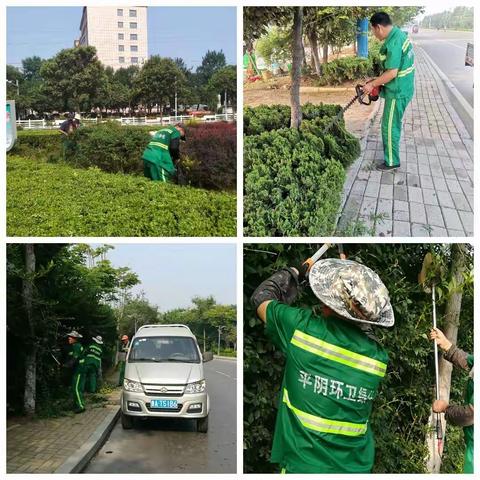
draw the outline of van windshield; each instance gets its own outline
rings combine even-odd
[[[159,337],[145,337],[135,338],[129,355],[128,362],[168,362],[191,363],[200,363],[200,359],[197,345],[193,338],[180,336],[163,336]]]

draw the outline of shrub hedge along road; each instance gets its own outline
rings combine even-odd
[[[93,126],[78,128],[71,138],[70,146],[66,151],[65,161],[75,166],[84,168],[97,167],[106,172],[112,173],[143,174],[142,154],[150,139],[148,132],[160,128],[159,126],[126,127],[112,121]],[[187,126],[187,142],[181,145],[182,156],[178,168],[183,182],[188,185],[203,188],[218,190],[236,190],[236,125],[220,122]],[[35,158],[43,157],[51,161],[58,161],[63,158],[63,137],[57,130],[37,131],[19,131],[17,142],[11,153]]]
[[[290,107],[282,105],[248,107],[244,109],[244,168],[245,172],[244,199],[244,233],[248,236],[327,236],[332,234],[340,205],[346,167],[361,153],[358,139],[348,132],[342,119],[325,134],[322,132],[342,107],[336,105],[321,105],[305,104],[302,109],[304,119],[299,130],[288,128],[290,123]]]
[[[62,164],[53,164],[9,154],[7,161],[7,235],[12,236],[235,236],[236,198],[233,194],[152,182],[139,176],[103,173],[99,168],[78,169]]]

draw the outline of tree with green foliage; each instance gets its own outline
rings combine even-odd
[[[135,79],[135,87],[138,93],[138,96],[141,102],[148,107],[149,111],[157,104],[161,113],[166,105],[170,103],[176,87],[180,96],[183,94],[186,83],[186,79],[184,74],[172,58],[165,58],[155,55],[147,60]]]
[[[390,359],[387,372],[375,401],[370,419],[376,442],[376,452],[373,473],[426,473],[428,450],[424,440],[431,427],[429,420],[434,395],[435,375],[432,343],[427,336],[432,324],[432,307],[431,296],[425,294],[418,280],[425,254],[430,251],[447,267],[436,287],[438,328],[446,328],[449,323],[449,305],[461,285],[463,291],[459,316],[457,344],[466,351],[473,352],[473,249],[465,244],[461,247],[464,258],[464,269],[461,276],[453,277],[457,246],[438,244],[350,244],[344,248],[349,258],[361,262],[376,271],[388,289],[396,320],[393,328],[375,330],[380,342],[388,351]],[[244,470],[250,473],[273,472],[276,467],[268,463],[285,358],[267,339],[264,332],[265,327],[257,318],[248,300],[256,287],[275,271],[286,266],[298,266],[320,246],[310,244],[252,244],[244,246]],[[442,473],[460,473],[463,460],[462,430],[447,426],[442,464]],[[452,402],[462,403],[466,373],[454,369],[451,379],[450,388]],[[295,305],[308,308],[316,308],[318,300],[306,285],[301,291]],[[325,256],[337,257],[338,253],[332,248]]]
[[[41,67],[40,74],[43,80],[44,93],[51,98],[56,98],[61,99],[62,107],[63,111],[72,110],[80,112],[92,107],[101,85],[103,66],[97,58],[95,47],[89,46],[84,46],[62,50],[51,59],[45,61]]]
[[[130,276],[130,284],[134,273],[121,268],[114,268],[108,260],[100,260],[93,266],[87,266],[87,255],[84,248],[65,244],[9,244],[7,250],[7,403],[10,412],[33,414],[52,410],[55,399],[64,398],[67,391],[64,376],[59,368],[64,359],[66,344],[66,333],[74,328],[86,338],[100,334],[105,340],[105,360],[108,365],[117,337],[116,321],[114,311],[110,304],[118,299],[125,277]]]
[[[155,324],[159,322],[159,313],[157,305],[152,305],[144,295],[140,294],[132,298],[127,299],[125,304],[121,309],[117,309],[116,313],[119,318],[118,330],[120,335],[126,334],[131,338],[142,325]]]
[[[236,106],[237,86],[237,75],[235,66],[230,65],[217,70],[210,78],[207,87],[214,95],[221,95],[221,103],[225,104],[225,96],[232,106]]]
[[[470,31],[473,30],[474,22],[474,7],[456,6],[452,10],[448,10],[434,14],[425,16],[421,22],[421,26],[425,28],[437,29],[460,30],[466,30]]]

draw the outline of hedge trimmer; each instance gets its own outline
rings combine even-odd
[[[363,85],[357,84],[355,87],[355,94],[349,102],[335,115],[327,126],[322,132],[324,135],[328,133],[331,128],[341,119],[346,111],[358,100],[359,103],[363,105],[369,105],[373,102],[378,100],[381,87],[374,87],[370,94],[366,94],[363,89]],[[366,95],[367,95],[368,101],[364,99]]]

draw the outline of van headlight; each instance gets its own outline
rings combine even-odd
[[[201,393],[205,391],[206,385],[205,379],[200,381],[188,384],[187,385],[184,393],[189,394]]]
[[[127,379],[124,379],[124,382],[123,387],[126,391],[135,392],[143,392],[142,384],[139,382]]]

